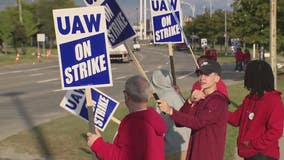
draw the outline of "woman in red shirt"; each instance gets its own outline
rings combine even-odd
[[[244,99],[242,104],[236,111],[232,112],[228,111],[228,122],[232,125],[239,128],[239,133],[237,143],[239,156],[244,157],[244,160],[278,160],[280,156],[279,147],[279,139],[281,138],[283,130],[283,124],[284,110],[280,92],[274,89],[274,79],[272,70],[269,64],[264,61],[254,60],[247,64],[245,75],[244,85],[250,92]]]

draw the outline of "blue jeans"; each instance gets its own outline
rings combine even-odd
[[[242,71],[243,69],[242,63],[244,62],[240,61],[237,60],[236,63],[235,70]]]

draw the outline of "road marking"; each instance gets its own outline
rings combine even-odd
[[[28,75],[32,77],[37,76],[43,75],[43,73],[36,73],[34,74]]]
[[[177,77],[177,79],[183,79],[195,73],[196,72],[191,72],[182,76]]]
[[[58,65],[54,65],[52,66],[44,67],[29,69],[17,70],[15,71],[1,72],[0,75],[10,74],[14,74],[28,72],[38,71],[43,69],[58,68]]]
[[[37,83],[45,83],[59,80],[59,78],[52,78],[54,79],[50,79],[39,81],[35,82]]]
[[[57,90],[52,90],[52,92],[59,92],[64,90],[61,89],[55,89]]]
[[[126,76],[123,76],[115,78],[117,80],[124,79],[128,77]]]

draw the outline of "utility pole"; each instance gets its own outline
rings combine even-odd
[[[143,0],[140,0],[140,4],[139,2],[140,6],[140,20],[139,18],[140,22],[140,30],[139,35],[141,41],[143,38],[143,30],[142,26],[143,28],[143,23],[142,19],[143,15],[142,12],[143,14]]]
[[[139,12],[137,7],[136,9],[137,15],[136,19],[137,17],[136,21],[138,27],[139,24]]]
[[[212,0],[208,0],[210,1],[210,7],[209,5],[210,9],[210,19],[212,16]]]
[[[146,19],[147,21],[147,0],[144,0],[144,25],[143,29],[144,27],[143,39],[145,40],[147,36],[147,27],[146,29],[147,25],[146,23],[147,23]]]
[[[224,21],[225,25],[224,23],[225,27],[224,33],[225,31],[224,38],[225,43],[224,41],[225,44],[224,45],[225,55],[227,55],[228,40],[227,36],[228,38],[227,29],[227,0],[226,1],[225,11],[224,15],[225,13],[224,17],[225,15],[225,21],[224,19],[225,23]]]
[[[275,89],[277,89],[277,69],[276,65],[277,61],[277,46],[276,48],[277,43],[276,38],[277,40],[277,32],[276,34],[277,27],[276,29],[277,10],[276,5],[277,7],[277,0],[270,0],[270,47],[271,61],[271,65],[274,76],[274,79]]]
[[[18,4],[19,16],[19,20],[22,25],[23,23],[22,10],[21,0],[18,0]]]

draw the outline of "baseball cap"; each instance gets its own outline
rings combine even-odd
[[[206,74],[204,75],[208,75],[212,73],[218,73],[216,74],[221,75],[221,67],[219,63],[217,61],[213,60],[207,60],[201,63],[203,64],[200,64],[200,68],[197,69],[196,72],[199,76],[200,73]]]

